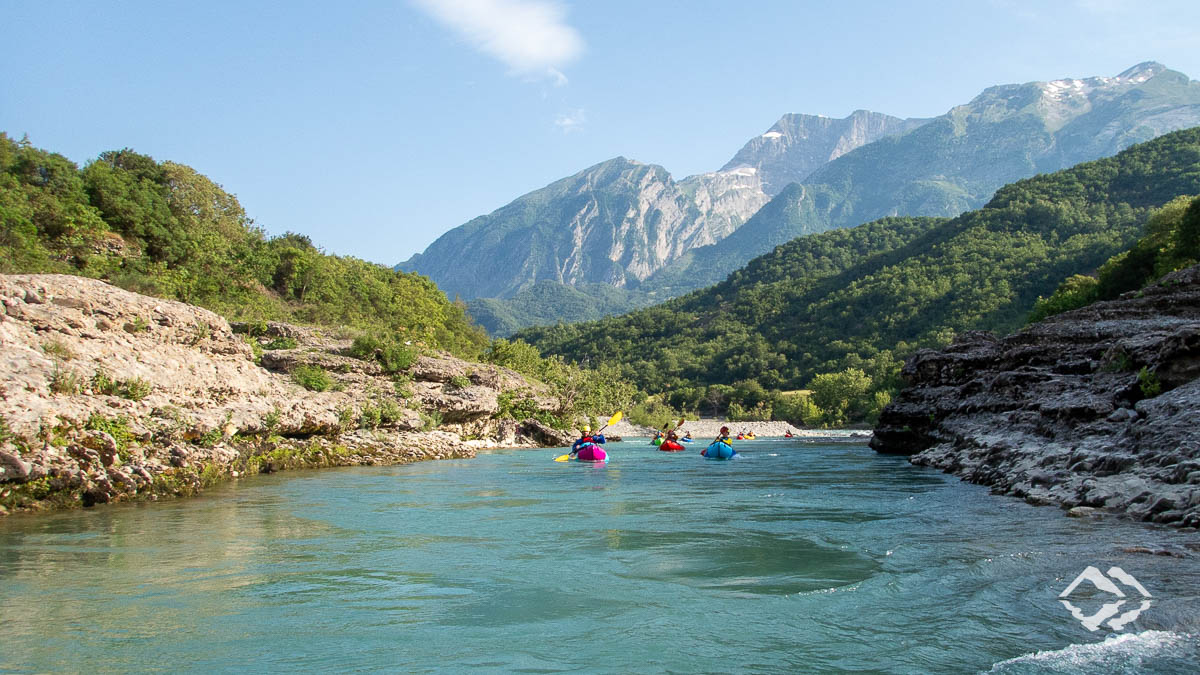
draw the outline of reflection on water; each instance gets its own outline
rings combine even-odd
[[[640,443],[613,444],[609,465],[554,463],[558,451],[499,451],[476,458],[383,468],[358,468],[257,477],[188,500],[0,520],[0,670],[58,671],[189,670],[612,671],[737,671],[881,670],[955,672],[1051,663],[1071,673],[1078,653],[1102,654],[1107,669],[1194,670],[1200,662],[1196,608],[1200,574],[1193,534],[1120,522],[1083,522],[1013,500],[857,446],[761,440],[745,444],[737,462],[706,462],[692,452],[664,454]],[[1127,635],[1155,636],[1107,643],[1104,629],[1092,634],[1064,610],[1056,595],[1087,565],[1126,570],[1146,585],[1156,602],[1124,628]],[[1183,558],[1128,553],[1135,546],[1186,552]],[[1090,616],[1105,598],[1074,600]]]

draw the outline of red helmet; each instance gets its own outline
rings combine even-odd
[[[720,430],[721,433],[727,433],[729,430],[729,428],[725,426],[722,426]]]

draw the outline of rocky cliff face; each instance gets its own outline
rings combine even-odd
[[[857,147],[919,126],[925,120],[905,120],[859,110],[842,120],[809,115],[786,115],[763,135],[751,140],[723,169],[674,181],[666,169],[617,157],[521,197],[489,215],[477,218],[443,235],[426,250],[396,267],[430,276],[448,295],[470,300],[478,298],[509,298],[543,280],[572,285],[596,283],[622,288],[634,286],[693,249],[714,244],[735,231],[787,184],[805,177],[815,169]],[[459,264],[464,251],[472,257],[470,267]]]
[[[695,176],[676,183],[664,168],[617,157],[526,195],[488,215],[476,219],[443,235],[422,253],[397,267],[430,276],[447,294],[469,300],[480,297],[510,297],[542,280],[574,285],[594,282],[622,288],[645,278],[687,250],[715,242],[735,230],[767,200],[755,171],[744,169]],[[470,256],[471,265],[461,265],[464,253]]]
[[[756,169],[762,177],[763,190],[773,198],[790,183],[803,181],[814,171],[850,151],[884,137],[902,134],[920,126],[929,120],[922,119],[903,119],[864,110],[857,110],[845,118],[839,119],[813,115],[787,114],[763,134],[750,140],[722,170],[726,171],[747,167]]]
[[[201,308],[134,294],[92,279],[61,275],[0,275],[0,515],[10,508],[97,503],[193,491],[208,482],[247,471],[306,466],[389,463],[474,455],[473,445],[459,440],[462,434],[506,445],[540,445],[554,434],[537,424],[495,419],[499,392],[525,392],[536,398],[545,393],[512,371],[438,355],[421,356],[399,379],[383,373],[378,364],[345,355],[351,340],[316,329],[270,323],[258,337],[237,335],[222,317]],[[301,366],[330,378],[328,391],[310,391],[293,377]],[[251,340],[268,347],[256,365]],[[570,442],[555,435],[553,446]]]
[[[1153,522],[1200,527],[1200,346],[1200,270],[1200,265],[1170,275],[1144,290],[1047,319],[1023,331],[1000,339],[984,333],[966,334],[944,351],[922,350],[905,364],[903,374],[909,384],[881,417],[871,444],[879,452],[910,454],[912,463],[933,466],[1036,504],[1056,504],[1076,515],[1110,511]]]

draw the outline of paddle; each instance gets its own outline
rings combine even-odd
[[[672,432],[680,428],[684,424],[686,420],[685,418],[681,418],[675,426],[674,428],[670,430]],[[669,425],[663,426],[665,431]]]
[[[594,433],[598,434],[609,426],[615,424],[623,417],[623,411],[618,411],[606,422],[607,423]],[[567,462],[570,458],[570,453],[555,457],[554,461],[559,462]]]
[[[621,418],[622,420],[623,413],[622,411],[618,411],[611,417],[602,428],[596,432],[598,433],[606,428],[611,425],[617,423]]]

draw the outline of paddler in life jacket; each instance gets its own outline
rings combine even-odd
[[[692,437],[690,431],[686,432],[685,433],[684,440],[691,441]]]
[[[714,440],[714,442],[720,441],[732,447],[732,444],[729,433],[729,428],[726,426],[722,426],[718,435]]]
[[[573,444],[569,455],[574,458],[580,451],[583,446],[590,444],[604,444],[606,441],[602,433],[598,433],[593,436],[590,432],[590,426],[584,425],[581,430],[581,436]]]
[[[729,435],[729,430],[727,426],[722,426],[719,433],[712,443],[720,442],[732,448],[732,442]],[[702,450],[700,454],[703,456],[707,456],[708,448]]]

